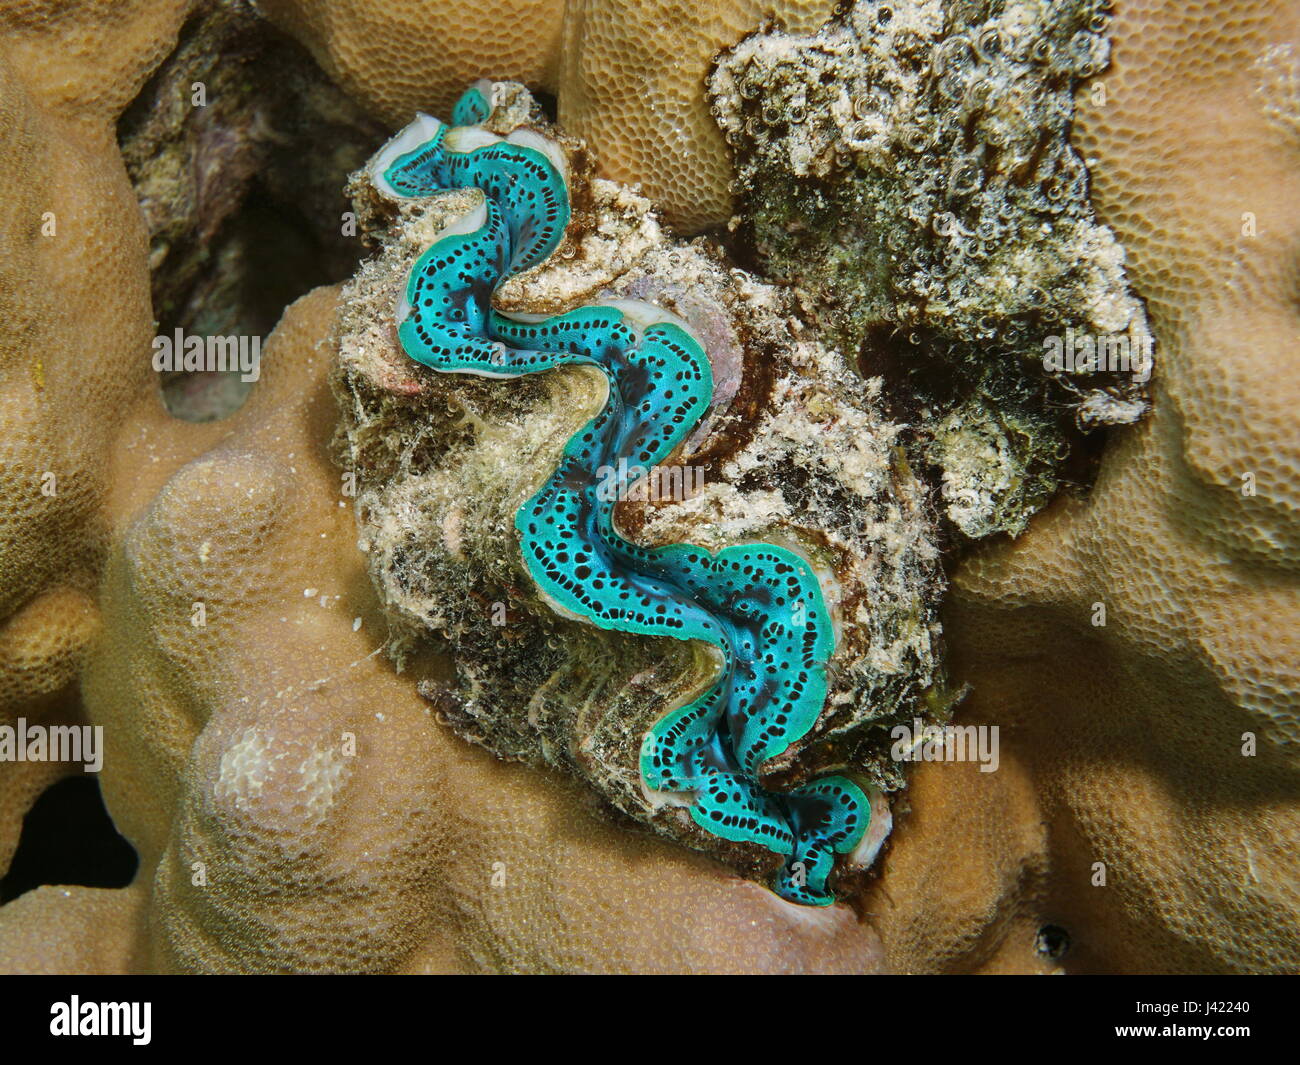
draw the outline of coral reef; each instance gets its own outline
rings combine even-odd
[[[80,511],[55,538],[61,506],[15,485],[15,522],[5,530],[15,575],[7,584],[29,625],[12,625],[5,645],[18,709],[63,688],[79,674],[87,715],[111,736],[102,785],[110,810],[141,854],[141,880],[129,890],[39,889],[3,909],[5,970],[105,971],[127,969],[867,970],[880,963],[873,933],[842,910],[797,920],[766,891],[729,876],[717,865],[653,840],[641,840],[592,811],[580,792],[554,777],[467,749],[432,719],[427,703],[377,655],[383,622],[369,594],[352,519],[327,454],[336,416],[326,383],[334,293],[324,291],[292,312],[267,348],[267,371],[248,403],[233,418],[188,425],[169,417],[148,374],[150,329],[147,234],[112,139],[112,123],[173,46],[185,12],[80,4],[24,13],[44,52],[60,33],[75,45],[55,52],[113,79],[113,93],[71,95],[72,78],[54,79],[80,126],[27,103],[39,84],[24,73],[5,95],[14,122],[5,125],[15,183],[35,200],[11,197],[4,218],[24,234],[49,204],[80,238],[75,246],[15,240],[35,261],[6,275],[6,297],[17,312],[4,346],[15,403],[32,405],[31,457],[7,468],[22,475],[67,450],[84,482]],[[14,833],[47,764],[2,765],[7,829]],[[17,179],[44,152],[59,151],[48,170],[71,180],[55,188],[33,187]],[[363,761],[342,780],[331,768],[344,730]],[[38,593],[82,581],[86,592],[48,599]],[[33,361],[24,336],[61,357]],[[327,583],[340,598],[304,597],[303,589]],[[203,628],[194,626],[196,601],[209,607]],[[65,330],[66,340],[40,340],[40,330]],[[81,307],[80,317],[53,314],[53,307]],[[11,446],[26,441],[9,419]]]
[[[1061,284],[1126,307],[1119,269],[1146,303],[1161,362],[1144,395],[1113,390],[1085,405],[1011,346],[990,407],[978,373],[918,403],[920,387],[983,364],[931,321],[905,346],[873,326],[877,312],[909,303],[805,234],[753,225],[752,184],[897,204],[922,190],[865,149],[850,165],[793,182],[799,131],[756,123],[740,136],[739,271],[711,243],[666,236],[642,192],[670,204],[670,221],[722,222],[730,211],[723,138],[709,126],[704,74],[721,49],[712,102],[724,113],[738,56],[750,55],[785,108],[804,79],[774,63],[774,48],[809,66],[800,45],[828,13],[800,7],[783,28],[737,4],[702,26],[670,4],[636,12],[664,30],[621,43],[604,8],[544,3],[441,9],[463,32],[429,17],[434,4],[258,3],[313,53],[353,102],[395,127],[485,75],[552,87],[567,134],[607,126],[584,148],[559,137],[572,182],[575,226],[554,260],[501,286],[498,310],[553,315],[597,299],[652,300],[686,322],[711,359],[715,409],[685,442],[685,458],[707,469],[704,492],[680,502],[628,501],[615,517],[636,544],[695,542],[712,551],[792,527],[815,546],[845,623],[825,712],[795,777],[853,761],[872,784],[872,833],[895,821],[878,877],[840,884],[854,906],[795,908],[714,858],[637,829],[649,800],[617,753],[637,750],[619,715],[644,727],[685,691],[694,664],[682,643],[600,630],[540,608],[513,539],[513,518],[602,399],[597,372],[568,367],[507,383],[429,374],[402,354],[391,320],[411,265],[472,193],[395,206],[357,182],[358,233],[382,244],[344,289],[325,287],[290,305],[265,350],[265,373],[237,413],[199,425],[169,416],[149,367],[154,226],[137,210],[126,153],[156,142],[167,165],[195,159],[187,125],[140,124],[128,105],[189,71],[181,29],[203,4],[33,0],[0,11],[0,160],[11,189],[0,212],[0,401],[6,433],[0,448],[0,690],[4,717],[104,724],[109,745],[100,782],[111,814],[142,859],[136,883],[118,890],[44,886],[0,908],[0,967],[5,971],[871,971],[918,972],[1295,971],[1300,965],[1295,756],[1296,395],[1284,358],[1295,329],[1296,11],[1264,0],[1116,0],[1109,67],[1081,84],[1069,139],[1087,167],[1092,210],[1070,199],[1069,226],[1036,247],[1058,265],[1091,232],[1098,271]],[[964,548],[943,613],[951,676],[970,689],[956,720],[1002,727],[998,772],[967,762],[918,764],[905,775],[879,735],[916,705],[947,718],[933,614],[942,592],[935,502]],[[67,765],[0,763],[0,869],[31,801]],[[1076,415],[1116,423],[1149,400],[1149,416],[1108,430],[1092,489],[1043,504],[1056,483],[1076,478]],[[1069,92],[1053,83],[1017,114],[1061,149]],[[799,245],[822,282],[804,291],[755,276]],[[897,35],[934,7],[921,1],[853,5],[824,35],[888,6]],[[949,241],[931,225],[904,231],[928,278]],[[969,26],[1036,4],[947,4]],[[1014,54],[981,60],[1034,82],[1037,61]],[[1088,302],[1055,308],[1057,324],[1093,330]],[[894,69],[871,35],[848,43],[858,59]],[[566,57],[592,56],[563,82],[556,56],[568,34]],[[964,219],[942,189],[919,202]],[[921,78],[916,100],[935,102],[940,80]],[[859,322],[845,290],[872,296]]]
[[[1296,9],[1260,2],[1223,6],[1209,3],[1116,5],[1117,51],[1104,96],[1082,98],[1076,137],[1091,167],[1097,216],[1118,234],[1162,345],[1150,419],[1116,434],[1088,499],[1058,501],[1017,541],[981,551],[958,568],[946,617],[955,674],[972,682],[968,718],[1003,725],[1006,759],[1019,791],[1018,846],[994,845],[1007,828],[976,827],[957,859],[1000,851],[1001,880],[987,880],[982,893],[933,909],[944,940],[917,926],[902,940],[879,924],[896,968],[969,967],[972,956],[1015,967],[1003,935],[1013,921],[1026,954],[1034,927],[1051,920],[1071,930],[1069,966],[1094,971],[1295,972],[1300,966],[1300,898],[1294,861],[1300,829],[1296,751],[1300,600],[1296,595],[1298,392],[1286,353],[1296,332],[1297,144],[1281,115],[1300,116],[1300,96],[1282,95],[1287,47],[1300,31]],[[908,850],[911,871],[891,862],[892,896],[942,873],[922,852],[952,835],[932,820]]]
[[[21,716],[32,722],[61,723],[80,717],[75,705],[75,682],[87,648],[100,629],[95,590],[107,542],[102,510],[113,443],[131,399],[149,384],[149,365],[138,357],[152,335],[144,230],[113,134],[113,123],[165,54],[181,15],[179,3],[82,3],[74,18],[59,5],[9,5],[0,10],[0,167],[9,190],[0,209],[0,426],[0,724],[11,725]],[[24,813],[39,792],[70,767],[50,762],[0,762],[0,867],[8,867]]]

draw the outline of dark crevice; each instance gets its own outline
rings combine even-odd
[[[103,802],[97,778],[90,775],[67,777],[46,789],[25,816],[19,842],[7,874],[0,881],[0,905],[42,885],[74,885],[102,888],[122,888],[133,882],[139,859],[130,844],[119,834]]]
[[[536,88],[531,90],[533,98],[540,108],[547,121],[553,124],[558,123],[558,102],[556,96],[549,92]]]
[[[334,85],[303,48],[242,5],[206,5],[182,28],[176,47],[118,122],[118,140],[149,232],[152,298],[159,337],[243,338],[246,350],[258,350],[288,304],[318,285],[340,282],[353,274],[363,252],[343,189],[349,176],[383,140],[387,131],[369,118]],[[170,363],[159,367],[165,404],[176,416],[197,422],[222,417],[237,409],[254,383],[249,372],[214,372]]]

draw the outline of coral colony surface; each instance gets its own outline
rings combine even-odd
[[[673,0],[0,0],[0,413],[0,970],[8,972],[483,972],[1264,973],[1300,971],[1300,485],[1299,379],[1289,364],[1300,307],[1300,8],[1267,0],[736,0],[698,6]]]

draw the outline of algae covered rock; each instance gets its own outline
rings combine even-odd
[[[765,274],[797,285],[822,336],[857,358],[865,374],[885,377],[892,412],[915,426],[913,456],[937,471],[947,518],[970,539],[1004,531],[1016,534],[1069,476],[1064,459],[1081,449],[1078,430],[1127,424],[1143,415],[1154,350],[1144,311],[1126,283],[1123,249],[1091,211],[1086,163],[1068,141],[1077,84],[1107,66],[1109,0],[968,0],[858,1],[815,34],[758,33],[722,56],[709,83],[713,108],[737,164],[738,238]]]

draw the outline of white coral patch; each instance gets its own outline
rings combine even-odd
[[[263,731],[251,727],[244,730],[222,755],[213,792],[214,801],[264,821],[269,817],[283,827],[306,828],[319,824],[331,810],[348,774],[348,761],[341,751],[333,747],[313,747],[305,757],[296,763],[282,753],[274,753],[270,738]]]
[[[232,804],[236,809],[247,810],[260,795],[272,771],[268,745],[264,736],[255,728],[247,728],[222,756],[213,795],[218,802]]]
[[[322,821],[333,806],[347,776],[347,760],[340,750],[330,747],[314,749],[296,768],[302,780],[300,794],[308,820],[315,823]]]

